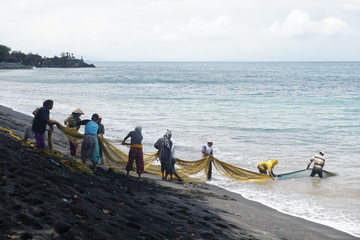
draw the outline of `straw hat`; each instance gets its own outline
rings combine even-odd
[[[81,115],[85,114],[78,108],[71,113],[77,113]]]

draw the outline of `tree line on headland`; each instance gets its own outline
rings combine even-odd
[[[0,44],[0,68],[31,68],[35,67],[42,68],[77,68],[92,67],[96,67],[92,64],[88,64],[84,62],[83,58],[77,60],[72,53],[67,52],[61,53],[61,57],[55,56],[51,58],[41,56],[37,54],[30,53],[26,54],[19,51],[11,51],[11,48]]]

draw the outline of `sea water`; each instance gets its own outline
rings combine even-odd
[[[144,152],[154,153],[153,143],[169,129],[172,131],[177,157],[186,160],[196,160],[201,157],[200,149],[210,137],[214,140],[214,153],[216,158],[241,168],[257,172],[257,163],[270,159],[278,159],[279,163],[273,171],[278,174],[304,169],[312,156],[320,151],[325,151],[326,162],[325,169],[338,175],[323,179],[306,177],[265,183],[235,182],[221,176],[215,170],[211,183],[240,194],[247,198],[264,204],[285,213],[330,226],[360,238],[360,62],[103,62],[95,64],[98,68],[76,69],[54,69],[0,70],[0,104],[29,115],[47,99],[52,99],[55,103],[50,117],[61,122],[75,109],[80,108],[85,114],[82,119],[90,118],[94,112],[102,116],[106,131],[105,137],[116,143],[137,125],[143,126]]]

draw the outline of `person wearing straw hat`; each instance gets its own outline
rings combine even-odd
[[[310,161],[307,166],[307,170],[313,162],[314,164],[311,174],[309,175],[312,177],[314,177],[317,173],[321,179],[322,178],[323,178],[322,170],[325,164],[325,160],[324,155],[325,153],[322,151],[320,151],[319,154],[314,155],[310,160]]]
[[[81,121],[80,116],[84,114],[79,108],[76,108],[69,116],[69,117],[64,120],[64,125],[67,127],[72,128],[76,128],[76,130],[79,130],[80,126],[77,126],[77,123]],[[71,156],[75,156],[77,148],[77,146],[70,141],[69,140],[70,152]]]

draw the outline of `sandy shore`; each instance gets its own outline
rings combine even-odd
[[[128,239],[167,239],[171,240],[192,239],[309,239],[359,239],[332,228],[287,215],[255,202],[244,199],[239,195],[211,185],[162,181],[158,176],[144,174],[143,181],[138,182],[135,177],[126,178],[123,174],[118,174],[101,168],[94,174],[81,174],[72,172],[59,162],[59,159],[34,152],[8,136],[6,132],[0,131],[0,239]],[[13,130],[17,136],[22,136],[25,129],[30,123],[31,117],[18,113],[0,105],[0,126]],[[57,129],[54,133],[54,149],[67,153],[67,141]]]

